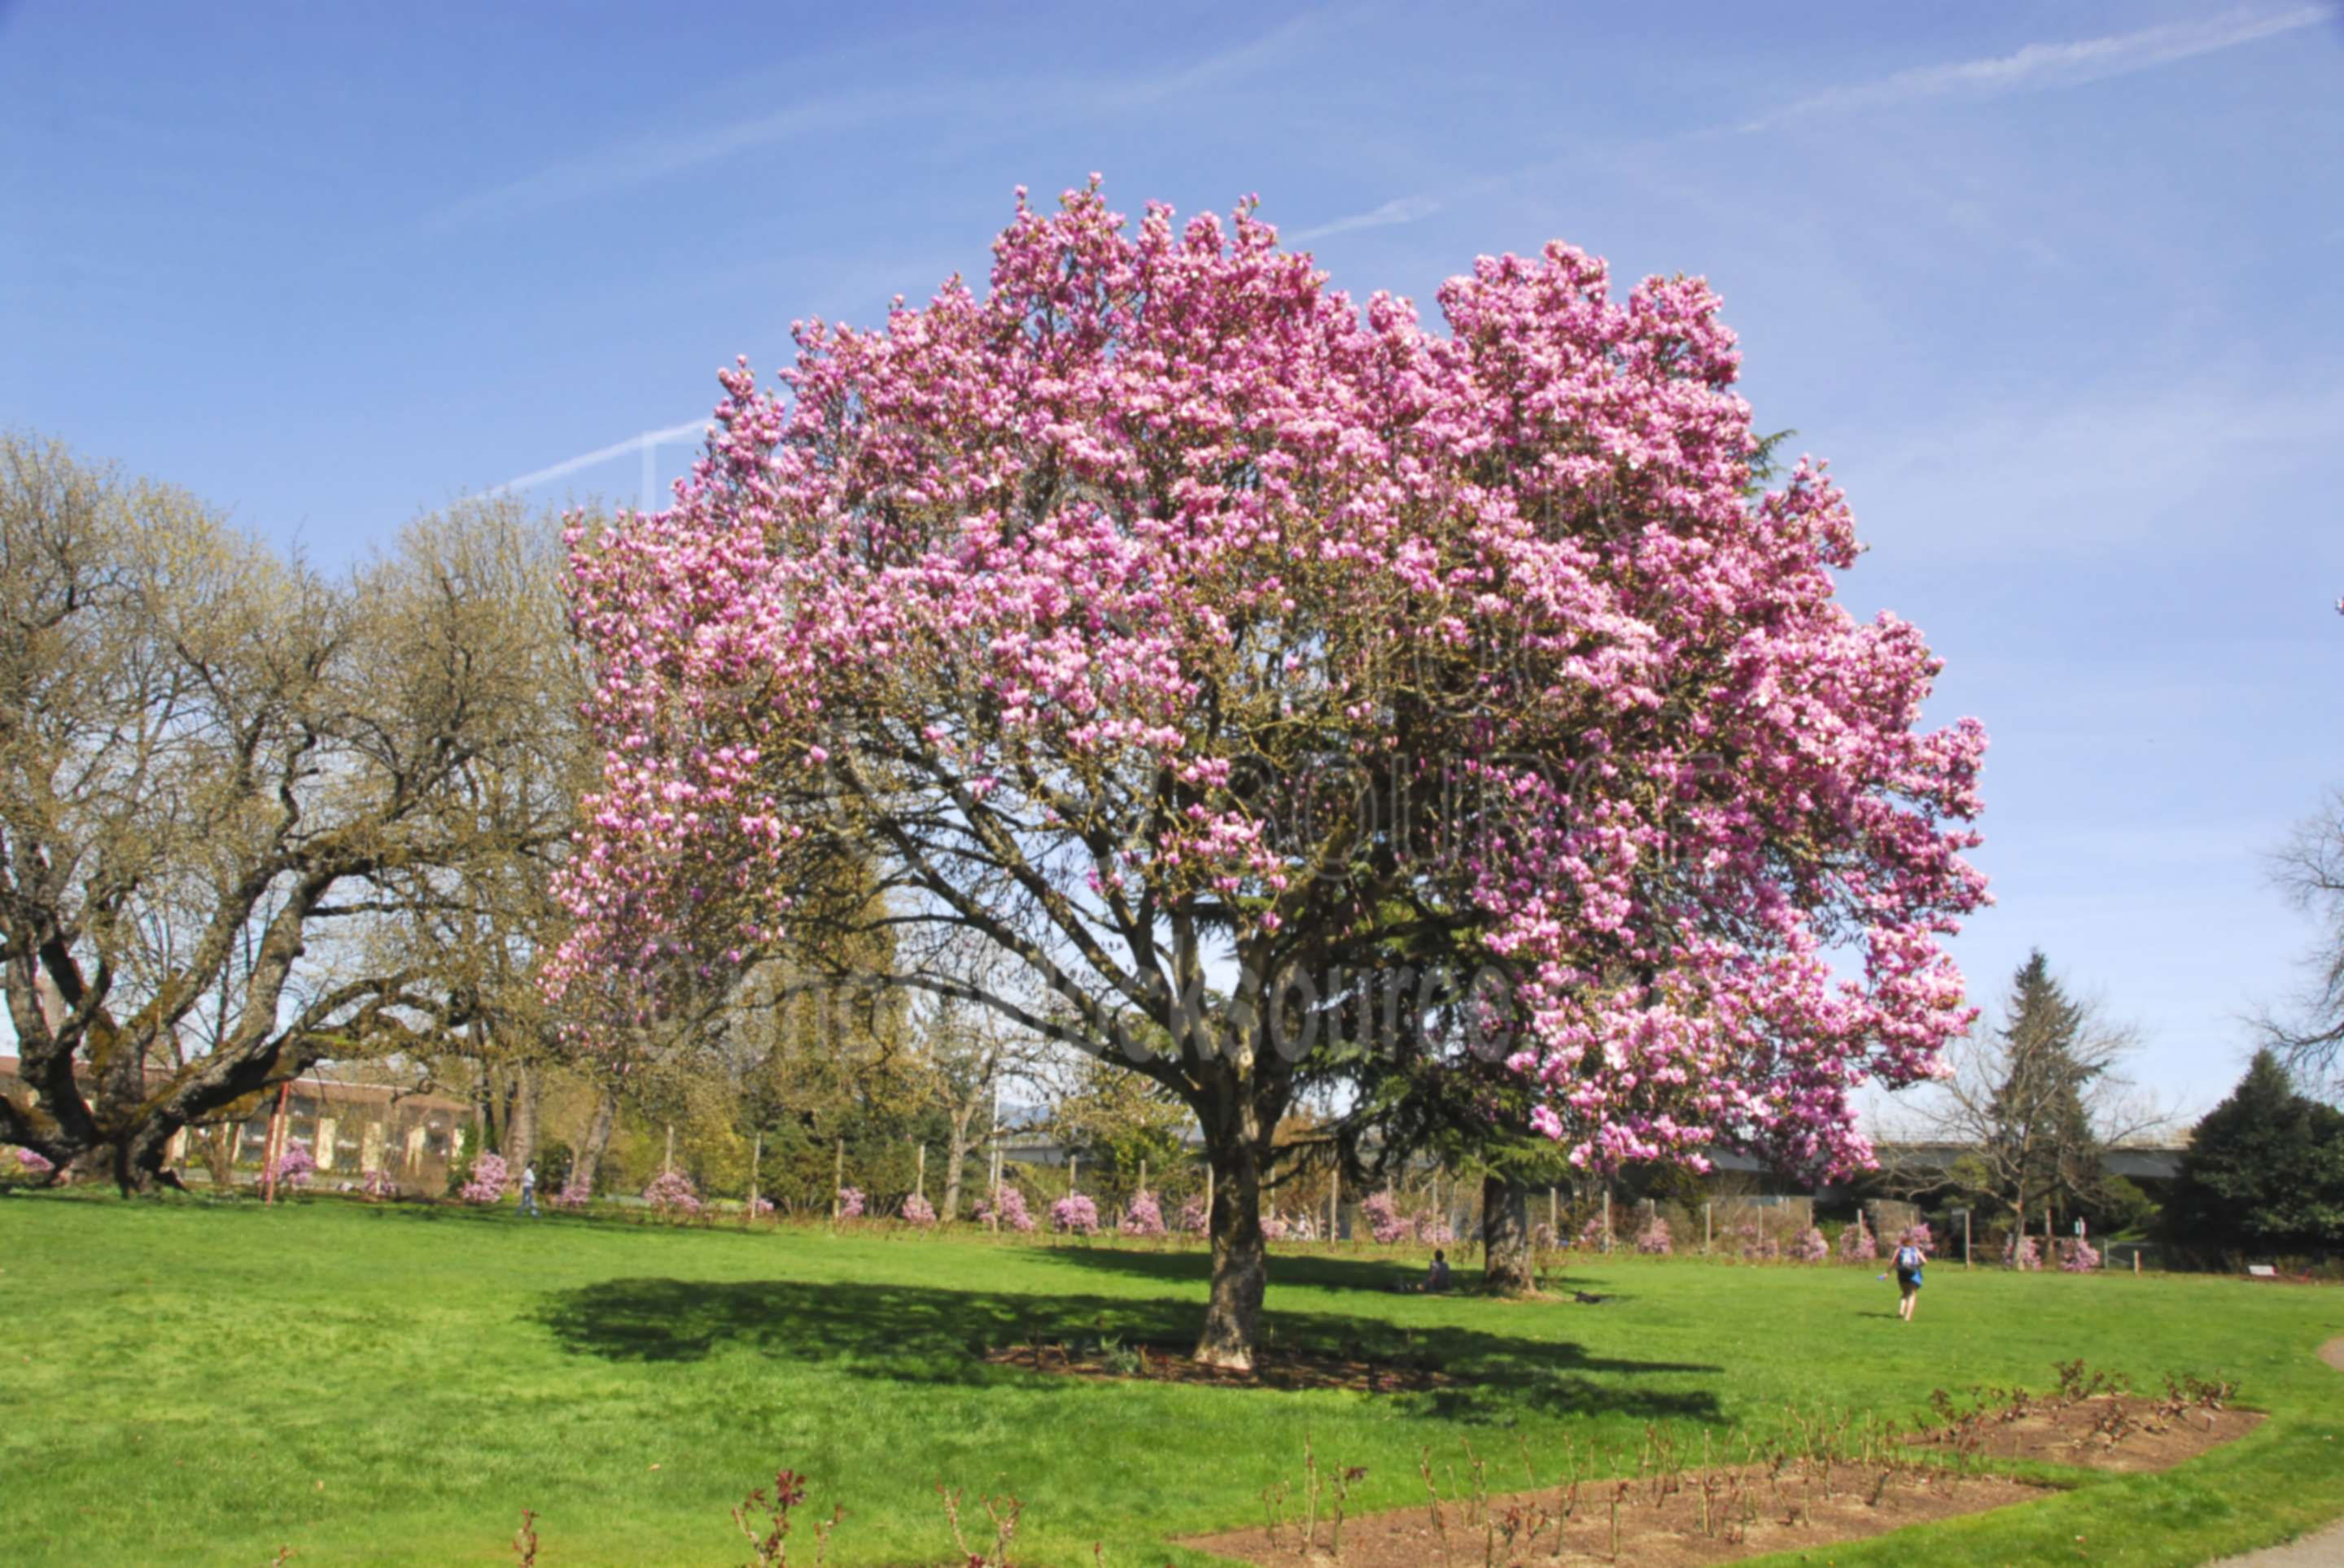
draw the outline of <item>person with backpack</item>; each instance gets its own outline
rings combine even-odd
[[[1925,1255],[1908,1231],[1894,1254],[1893,1265],[1900,1290],[1899,1317],[1907,1322],[1912,1321],[1922,1282]]]

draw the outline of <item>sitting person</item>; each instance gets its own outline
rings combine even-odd
[[[1422,1288],[1427,1292],[1446,1292],[1450,1286],[1450,1270],[1446,1259],[1444,1251],[1436,1250]]]

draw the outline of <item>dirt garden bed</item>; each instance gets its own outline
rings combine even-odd
[[[1939,1391],[1933,1398],[1934,1422],[1910,1442],[1940,1450],[1959,1460],[2027,1461],[2117,1472],[2165,1470],[2253,1430],[2265,1417],[2229,1407],[2236,1385],[2195,1378],[2167,1378],[2163,1395],[2137,1394],[2120,1379],[2088,1372],[2079,1362],[2058,1364],[2059,1386],[2047,1395],[2024,1389],[1975,1388],[1961,1398]]]
[[[2170,1467],[2249,1432],[2263,1417],[2228,1408],[2234,1384],[2168,1379],[2164,1397],[2133,1393],[2121,1379],[2084,1372],[2079,1362],[2061,1366],[2056,1392],[1981,1388],[1962,1398],[1938,1393],[1933,1424],[1915,1433],[1844,1414],[1793,1415],[1789,1433],[1730,1439],[1722,1451],[1744,1462],[1713,1464],[1707,1438],[1697,1464],[1658,1429],[1648,1429],[1641,1452],[1567,1459],[1565,1480],[1541,1489],[1491,1493],[1482,1457],[1436,1465],[1428,1450],[1419,1465],[1426,1500],[1415,1506],[1347,1516],[1349,1495],[1367,1474],[1307,1455],[1302,1478],[1262,1492],[1262,1524],[1182,1540],[1185,1546],[1272,1567],[1339,1563],[1345,1568],[1432,1568],[1625,1562],[1682,1568],[1865,1539],[1912,1525],[2016,1504],[2046,1495],[2047,1485],[1980,1470],[1981,1463],[2029,1461],[2102,1470],[2154,1471]]]

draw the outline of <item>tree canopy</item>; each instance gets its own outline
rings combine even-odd
[[[2166,1208],[2167,1225],[2177,1240],[2214,1248],[2309,1251],[2344,1246],[2344,1113],[2300,1094],[2276,1052],[2258,1050],[2236,1089],[2195,1128],[2176,1189]]]
[[[1845,498],[1816,461],[1765,489],[1733,340],[1701,279],[1651,278],[1615,299],[1603,262],[1558,242],[1535,257],[1485,257],[1440,289],[1445,335],[1388,294],[1355,303],[1246,205],[1227,224],[1152,205],[1134,228],[1092,183],[1047,214],[1018,202],[983,297],[958,280],[872,332],[806,322],[778,393],[731,369],[705,454],[670,507],[577,538],[574,618],[599,661],[593,715],[607,762],[570,876],[571,981],[623,976],[652,1015],[766,940],[818,954],[883,921],[897,939],[884,982],[961,998],[1154,1080],[1197,1114],[1216,1173],[1215,1287],[1200,1354],[1242,1365],[1260,1304],[1259,1179],[1280,1119],[1344,1033],[1415,1050],[1445,1026],[1540,1090],[1531,1121],[1589,1168],[1744,1146],[1818,1168],[1868,1161],[1849,1102],[1856,1084],[1925,1078],[1971,1016],[1941,940],[1985,894],[1969,864],[1982,727],[1916,728],[1939,663],[1910,624],[1850,617],[1834,593],[1858,548]],[[925,956],[971,933],[1016,962],[1019,985],[975,992]],[[842,862],[877,854],[878,904],[825,897]],[[1858,952],[1858,978],[1834,977],[1833,947]]]

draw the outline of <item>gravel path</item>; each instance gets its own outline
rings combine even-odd
[[[2236,1564],[2242,1568],[2336,1568],[2344,1563],[2344,1519],[2338,1520],[2310,1534],[2241,1556],[2219,1560],[2224,1568]],[[2344,1337],[2327,1342],[2319,1352],[2323,1362],[2340,1372],[2344,1372]]]

